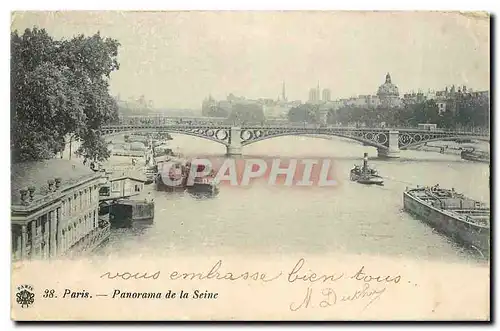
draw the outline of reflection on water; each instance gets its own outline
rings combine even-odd
[[[335,253],[351,253],[400,256],[412,256],[417,259],[435,259],[449,261],[479,261],[476,254],[466,251],[428,226],[402,211],[402,193],[406,186],[439,184],[443,187],[453,188],[473,198],[489,202],[489,165],[460,160],[460,156],[418,151],[401,151],[401,159],[389,160],[376,160],[376,150],[370,147],[338,141],[306,137],[282,137],[268,140],[244,147],[245,157],[272,156],[295,157],[331,157],[334,161],[335,171],[338,175],[339,186],[334,188],[269,186],[266,182],[258,181],[246,188],[222,185],[219,195],[210,199],[201,199],[186,193],[171,194],[152,190],[155,198],[155,220],[152,226],[135,224],[133,228],[114,229],[110,241],[98,254],[109,256],[139,254],[144,256],[185,254],[220,255],[226,253],[298,254]],[[349,181],[348,174],[353,164],[359,162],[364,152],[368,152],[372,163],[386,179],[385,186],[365,186]],[[224,157],[225,147],[202,139],[177,135],[172,143],[188,155],[207,155]]]

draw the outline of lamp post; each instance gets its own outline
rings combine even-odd
[[[73,135],[70,136],[69,145],[69,160],[71,160],[72,156],[72,143]]]

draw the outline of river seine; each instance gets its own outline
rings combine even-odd
[[[416,259],[471,262],[482,261],[477,254],[464,249],[420,221],[405,213],[402,208],[402,194],[406,186],[440,184],[441,187],[452,188],[469,196],[489,203],[489,165],[461,160],[459,155],[445,155],[434,152],[418,151],[401,151],[401,159],[385,160],[376,159],[377,152],[375,148],[363,146],[355,142],[338,138],[327,139],[311,137],[282,137],[259,142],[242,148],[246,157],[328,157],[332,159],[339,186],[326,188],[314,187],[304,188],[267,185],[264,181],[254,183],[247,188],[222,185],[220,194],[214,198],[201,200],[186,194],[172,194],[154,191],[152,185],[147,186],[155,200],[155,219],[153,225],[112,230],[110,242],[97,253],[112,258],[138,254],[147,257],[151,256],[188,254],[205,255],[232,253],[239,254],[292,254],[341,253],[412,257]],[[173,135],[172,145],[186,155],[207,155],[224,158],[225,147],[216,143],[189,136]],[[364,152],[369,152],[370,163],[386,178],[384,186],[366,186],[349,181],[349,171],[353,165],[360,163]]]

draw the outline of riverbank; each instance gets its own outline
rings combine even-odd
[[[468,149],[473,148],[477,150],[487,151],[491,150],[489,144],[484,142],[474,141],[470,143],[460,143],[453,141],[434,141],[410,148],[408,150],[422,151],[435,152],[443,154],[452,155],[460,155],[463,149]],[[305,137],[319,138],[327,140],[337,140],[352,144],[359,144],[359,142],[352,140],[352,139],[320,134],[308,134],[302,136]]]
[[[435,141],[411,148],[411,150],[437,152],[442,154],[455,155],[460,155],[462,151],[473,148],[477,150],[488,151],[488,153],[490,149],[489,144],[482,142],[460,143],[453,141]]]

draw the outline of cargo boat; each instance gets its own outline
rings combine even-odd
[[[361,166],[355,165],[353,169],[351,169],[350,174],[350,180],[355,181],[361,184],[372,185],[383,185],[384,180],[378,173],[375,169],[370,168],[368,165],[368,154],[364,153],[363,165]]]
[[[203,177],[195,178],[192,185],[187,185],[187,191],[191,194],[199,196],[215,196],[219,194],[219,184],[216,179],[211,176],[206,176],[208,177]]]
[[[102,202],[100,206],[100,214],[109,214],[109,223],[115,228],[128,227],[136,223],[153,223],[154,219],[154,202],[145,200],[121,199],[116,201]]]
[[[404,208],[407,212],[412,213],[437,230],[451,238],[460,244],[474,248],[485,254],[489,255],[490,245],[490,208],[484,203],[468,198],[454,190],[442,189],[437,185],[430,188],[428,187],[408,189],[403,193],[403,200]]]
[[[186,168],[185,163],[180,160],[174,159],[166,159],[157,163],[158,171],[155,177],[155,187],[157,191],[174,192],[181,192],[185,191],[186,187],[187,177],[187,173],[188,169]]]
[[[156,174],[157,174],[158,170],[158,169],[157,165],[151,165],[149,166],[145,166],[144,170],[144,174],[146,178],[145,184],[151,184],[154,182]]]
[[[211,174],[203,176],[197,176],[190,181],[189,179],[190,171],[192,166],[190,162],[177,159],[170,159],[169,162],[172,162],[167,173],[163,171],[159,171],[155,179],[155,186],[158,191],[175,192],[181,192],[186,191],[192,194],[207,196],[216,196],[219,192],[219,185],[215,178],[215,174],[212,172]],[[204,165],[197,165],[197,172],[200,173],[204,171]],[[162,168],[162,162],[160,162],[158,168]]]
[[[461,158],[465,160],[480,162],[485,163],[490,163],[490,155],[488,152],[482,151],[478,151],[473,149],[471,150],[465,150],[461,152]]]

